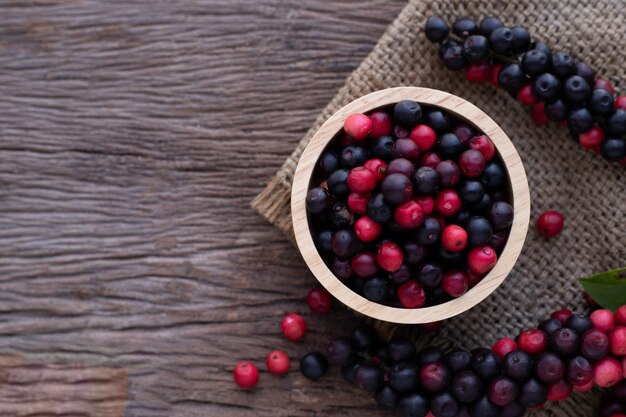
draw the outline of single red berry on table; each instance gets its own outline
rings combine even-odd
[[[457,192],[451,189],[443,190],[437,194],[435,202],[435,206],[438,213],[445,217],[450,217],[454,215],[460,211],[462,206],[461,200]]]
[[[480,176],[483,172],[485,167],[485,158],[483,154],[478,150],[472,149],[468,149],[461,154],[459,158],[459,165],[461,172],[464,176],[472,178]]]
[[[626,96],[620,96],[615,99],[614,105],[615,109],[621,109],[626,110]]]
[[[626,305],[624,305],[619,307],[616,311],[614,318],[615,318],[615,324],[618,325],[622,326],[626,326]]]
[[[539,233],[543,236],[547,238],[555,237],[562,231],[564,224],[564,216],[560,213],[556,211],[546,211],[540,215],[537,221],[537,229]]]
[[[354,227],[355,233],[358,239],[364,242],[371,242],[375,240],[380,236],[382,229],[381,224],[377,223],[367,216],[363,216],[355,222]]]
[[[331,308],[333,299],[331,294],[324,288],[319,286],[310,290],[307,296],[307,303],[309,307],[314,313],[321,314],[325,314],[329,312]]]
[[[306,324],[303,317],[298,314],[293,313],[285,316],[281,322],[281,328],[282,332],[286,338],[292,341],[296,341],[300,340],[305,336],[306,332]]]
[[[361,194],[352,192],[348,198],[348,206],[354,213],[361,214],[365,214],[367,210],[367,204],[371,198],[371,194]]]
[[[406,308],[417,308],[421,307],[425,304],[426,300],[426,295],[424,290],[420,284],[415,280],[409,280],[404,283],[398,287],[397,294],[399,300],[402,305]]]
[[[600,360],[594,364],[594,372],[593,381],[595,385],[604,388],[614,385],[621,381],[624,377],[621,363],[615,358],[609,356]]]
[[[492,78],[492,69],[490,65],[485,62],[471,64],[466,70],[465,73],[465,78],[469,81],[475,83],[482,83],[489,82]]]
[[[370,135],[375,138],[391,134],[393,128],[391,119],[389,115],[385,112],[381,111],[374,111],[369,117],[372,123]]]
[[[420,197],[415,197],[414,196],[413,201],[417,203],[421,206],[423,214],[427,216],[433,213],[435,203],[434,200],[435,199],[431,196],[418,196]]]
[[[582,147],[586,149],[592,149],[600,145],[604,138],[604,130],[600,127],[596,125],[586,132],[579,134],[579,141]]]
[[[561,381],[555,384],[549,386],[548,393],[548,398],[547,396],[548,401],[559,401],[567,399],[571,394],[573,390],[572,385],[562,379]]]
[[[377,158],[367,160],[364,164],[364,167],[371,172],[374,176],[376,183],[380,183],[386,175],[387,170],[388,166],[385,162]]]
[[[489,161],[494,157],[495,153],[495,145],[488,136],[484,135],[480,135],[474,137],[469,140],[468,145],[470,149],[479,150],[477,151],[481,152],[485,160],[485,161]]]
[[[380,246],[377,255],[377,260],[379,265],[385,270],[389,272],[392,272],[397,270],[401,267],[403,259],[403,253],[401,249],[395,243],[391,242],[383,242]]]
[[[563,326],[564,325],[565,325],[569,317],[573,315],[572,311],[566,308],[563,308],[563,309],[556,311],[551,314],[551,318],[555,318],[559,320]]]
[[[353,257],[351,261],[351,266],[354,273],[358,276],[362,278],[368,278],[374,276],[378,271],[378,265],[375,254],[371,252],[361,252]]]
[[[409,137],[418,145],[420,152],[425,152],[432,148],[437,142],[437,137],[435,131],[427,125],[421,124],[415,127],[411,132]]]
[[[376,180],[373,173],[368,169],[364,167],[355,167],[349,172],[347,180],[347,184],[351,191],[361,194],[366,194],[373,190],[376,186]]]
[[[409,201],[400,205],[395,209],[394,214],[394,219],[402,228],[407,229],[414,229],[420,226],[424,221],[425,216],[422,209],[421,205],[415,201],[409,200]]]
[[[492,350],[496,356],[503,360],[506,355],[511,352],[518,349],[517,343],[513,339],[504,337],[500,339],[493,344]]]
[[[536,105],[539,101],[535,96],[532,89],[532,84],[528,83],[519,90],[516,97],[519,102],[525,106],[532,106]]]
[[[592,89],[602,89],[608,91],[612,96],[615,93],[614,88],[611,83],[611,82],[603,78],[599,77],[594,81]]]
[[[255,365],[248,361],[244,361],[237,364],[235,368],[233,373],[235,382],[242,388],[248,389],[253,387],[257,384],[259,377],[258,369]]]
[[[541,102],[531,107],[531,117],[533,121],[536,125],[545,125],[549,123],[549,120],[545,114],[545,103]]]
[[[469,286],[468,281],[466,274],[462,271],[458,270],[452,270],[446,272],[443,276],[442,280],[441,287],[447,294],[456,299],[466,293]]]
[[[367,116],[363,114],[356,113],[350,115],[344,122],[344,131],[351,137],[358,142],[367,138],[371,132],[373,125],[372,120]]]
[[[610,339],[610,349],[612,354],[618,356],[622,356],[626,355],[626,327],[621,326],[617,326],[612,330],[609,335]]]
[[[289,372],[290,360],[288,355],[283,351],[279,350],[275,350],[270,352],[266,359],[266,364],[268,371],[274,375],[281,376],[286,374]]]
[[[499,74],[503,66],[503,64],[496,64],[492,67],[491,78],[490,83],[496,87],[500,88],[500,85],[498,79]]]
[[[422,166],[426,166],[435,169],[437,166],[441,161],[441,159],[437,153],[433,152],[427,152],[426,154],[422,155],[422,156],[419,161],[419,165]]]
[[[590,318],[596,328],[606,333],[607,333],[615,327],[615,319],[614,315],[612,311],[607,309],[600,309],[591,313]]]
[[[536,355],[544,351],[546,348],[548,340],[547,335],[541,330],[535,329],[523,331],[518,338],[518,344],[520,348],[531,355]]]
[[[451,252],[457,252],[463,250],[467,245],[468,235],[466,231],[461,227],[457,225],[453,224],[445,227],[442,233],[441,239],[442,245],[445,249]]]
[[[474,272],[479,274],[483,274],[489,271],[494,267],[497,262],[497,255],[494,249],[487,245],[480,245],[482,246],[477,246],[471,249],[467,257],[468,267]]]

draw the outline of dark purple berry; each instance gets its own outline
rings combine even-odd
[[[490,222],[484,217],[477,216],[473,216],[469,221],[465,228],[467,232],[468,236],[467,245],[472,246],[485,245],[491,240],[493,233],[492,227]]]
[[[454,396],[460,401],[467,404],[474,402],[483,394],[484,385],[482,380],[476,373],[469,371],[462,371],[456,375],[452,381],[451,390]]]
[[[536,375],[539,380],[549,385],[555,384],[561,380],[565,372],[565,365],[558,355],[551,352],[543,352],[536,358]]]
[[[383,301],[387,297],[390,285],[388,280],[386,278],[378,277],[374,277],[367,280],[363,285],[362,289],[362,293],[364,297],[371,301],[378,302]]]
[[[389,278],[394,284],[399,285],[403,283],[412,278],[413,275],[411,269],[407,264],[403,264],[397,271],[390,273]],[[407,261],[405,256],[404,262]]]
[[[608,91],[604,89],[594,89],[591,94],[591,97],[589,101],[589,107],[592,112],[597,115],[605,117],[611,114],[614,110],[614,98],[612,94]]]
[[[465,40],[463,44],[463,51],[464,55],[468,62],[473,63],[481,62],[488,56],[489,52],[489,44],[488,40],[485,36],[479,35],[472,35]]]
[[[406,393],[415,390],[419,385],[420,372],[418,367],[413,361],[402,361],[394,364],[388,372],[389,384],[394,390],[400,393]]]
[[[347,258],[355,254],[359,247],[359,243],[357,237],[351,229],[344,229],[334,233],[331,242],[332,250],[335,255],[340,258]]]
[[[435,170],[437,174],[438,184],[443,188],[448,188],[453,186],[457,184],[461,177],[461,172],[459,167],[454,161],[450,160],[443,160],[437,164]],[[436,183],[435,188],[436,190]]]
[[[326,152],[320,157],[319,164],[325,177],[327,177],[333,172],[339,168],[339,159],[336,154],[330,152]]]
[[[582,77],[590,85],[592,85],[596,77],[596,71],[593,69],[588,65],[587,64],[578,62],[577,64],[576,62],[576,74]]]
[[[469,370],[471,365],[471,354],[464,350],[454,350],[449,352],[444,356],[442,360],[448,367],[453,374],[456,374],[462,371]]]
[[[481,202],[485,194],[485,190],[483,185],[480,181],[467,179],[469,180],[464,180],[459,184],[458,193],[462,201],[466,204],[473,205],[477,204]]]
[[[567,120],[568,127],[571,132],[576,135],[586,132],[594,126],[595,121],[590,111],[586,107],[581,107],[570,112],[570,114]],[[607,124],[608,127],[608,121]]]
[[[463,151],[463,146],[459,138],[453,133],[444,133],[439,139],[437,148],[440,156],[444,159],[456,159]]]
[[[503,66],[498,75],[498,82],[502,88],[512,93],[517,93],[528,81],[524,72],[521,67],[518,63],[511,63]]]
[[[331,244],[332,238],[332,230],[322,230],[318,235],[316,241],[316,246],[320,252],[328,254],[332,252],[332,248]]]
[[[550,349],[562,357],[567,357],[571,356],[577,352],[579,339],[578,334],[573,330],[565,327],[555,331],[549,335]]]
[[[391,208],[387,203],[382,193],[377,193],[379,194],[374,194],[368,202],[366,208],[366,214],[374,221],[378,223],[385,223],[391,220],[392,216],[392,212]]]
[[[414,172],[415,168],[412,162],[404,158],[397,158],[390,161],[387,168],[386,172],[387,174],[398,173],[402,174],[408,177],[412,177]]]
[[[422,262],[426,259],[428,255],[428,251],[426,247],[412,242],[404,243],[402,247],[404,255],[404,262],[410,265],[415,265]]]
[[[511,379],[504,376],[499,376],[493,379],[492,379],[487,391],[489,399],[495,404],[499,406],[505,406],[518,398],[519,388],[516,382]]]
[[[533,374],[534,369],[534,365],[532,357],[524,351],[520,350],[516,350],[508,353],[505,357],[503,363],[503,373],[513,379],[520,381],[526,380],[528,378]]]
[[[472,351],[472,356],[471,367],[474,372],[484,379],[488,380],[494,377],[500,372],[501,364],[499,359],[490,349],[480,348]]]
[[[626,110],[620,109],[616,109],[612,115],[607,118],[605,126],[605,130],[608,136],[620,136],[626,134]]]
[[[513,38],[514,38],[512,30],[506,27],[501,27],[492,31],[489,37],[489,41],[492,49],[496,54],[502,55],[506,55],[512,52],[513,48]]]
[[[491,161],[486,164],[485,169],[481,177],[481,181],[486,190],[490,192],[495,191],[501,188],[506,184],[507,180],[507,175],[504,169],[501,164],[496,161]]]
[[[447,112],[435,109],[433,109],[426,112],[424,116],[424,122],[435,131],[438,135],[450,131],[452,127],[452,123],[450,117]]]
[[[478,27],[476,23],[472,19],[465,17],[456,20],[453,24],[452,28],[452,32],[457,36],[463,39],[467,38],[467,37],[478,33]]]
[[[420,227],[416,230],[415,234],[417,243],[421,245],[431,245],[436,243],[439,241],[442,231],[441,225],[437,219],[433,217],[426,217],[424,221]]]
[[[397,404],[399,396],[389,384],[385,383],[381,389],[375,394],[375,400],[378,406],[383,409],[390,410],[394,410]]]
[[[523,55],[521,63],[522,68],[525,73],[529,76],[533,78],[549,71],[550,67],[550,60],[548,56],[543,52],[539,50],[530,50]]]
[[[414,190],[417,194],[422,195],[430,195],[434,194],[437,190],[438,185],[440,178],[439,173],[435,169],[428,167],[424,166],[419,168],[415,172],[413,176],[413,182]],[[461,176],[457,165],[456,170],[458,171],[457,175]],[[438,166],[445,162],[445,161],[439,163]]]
[[[565,53],[561,52],[557,52],[552,55],[552,70],[559,78],[564,79],[576,73],[576,65],[572,57]]]
[[[411,139],[397,139],[394,143],[392,150],[392,156],[395,158],[404,158],[413,161],[417,160],[419,158],[420,154],[418,145]]]
[[[507,229],[512,225],[514,212],[512,207],[509,203],[502,201],[497,201],[491,205],[488,210],[488,217],[492,227],[495,231],[499,231]]]
[[[441,361],[443,356],[440,350],[435,347],[431,346],[423,349],[418,352],[416,360],[417,363],[420,367],[428,363],[436,362]]]
[[[362,147],[356,146],[348,146],[342,150],[340,156],[339,155],[340,165],[344,168],[350,169],[358,166],[362,166],[367,160],[369,156],[368,150]]]
[[[528,408],[536,407],[543,404],[547,399],[548,387],[536,379],[532,378],[525,382],[521,385],[518,400],[520,404]]]
[[[559,319],[554,318],[550,318],[550,319],[545,320],[539,325],[539,329],[543,331],[548,335],[561,328],[562,328],[562,324]]]
[[[516,26],[511,29],[513,36],[513,42],[512,49],[513,53],[517,54],[525,52],[529,47],[531,43],[531,38],[528,30],[520,26]]]
[[[357,349],[366,351],[374,348],[379,345],[380,341],[379,335],[374,328],[368,325],[361,325],[352,329],[351,335],[351,339]]]
[[[348,188],[347,181],[349,171],[345,169],[338,169],[333,172],[327,179],[327,185],[329,190],[331,194],[337,198],[342,199],[347,198],[350,193],[350,189]]]
[[[410,360],[415,358],[416,354],[415,344],[411,340],[406,337],[399,335],[395,335],[389,340],[388,344],[388,348],[390,356],[392,360],[397,362],[406,360]]]
[[[471,417],[498,417],[500,411],[500,407],[490,401],[486,394],[481,396],[477,401],[469,406],[469,412]]]
[[[425,417],[428,412],[430,408],[429,402],[427,398],[420,393],[414,392],[401,397],[398,403],[397,409],[402,417]]]
[[[495,17],[486,17],[481,20],[479,30],[482,35],[489,37],[493,31],[504,26],[501,20]]]
[[[529,52],[531,50],[535,50],[540,51],[547,55],[551,63],[552,56],[552,52],[550,46],[549,48],[546,44],[539,42],[533,42],[529,48]]]
[[[375,392],[379,390],[382,386],[384,382],[384,372],[378,366],[367,364],[362,364],[357,370],[354,378],[356,385],[365,390],[369,392]]]
[[[587,358],[591,360],[596,361],[601,359],[608,355],[610,347],[609,336],[600,330],[595,328],[587,331],[582,335],[581,344],[581,353]]]
[[[626,143],[623,139],[615,137],[607,138],[600,145],[601,152],[603,157],[609,161],[615,162],[616,161],[621,161],[626,155]]]
[[[561,99],[558,99],[554,101],[545,105],[544,109],[544,113],[550,121],[558,123],[565,121],[568,117],[570,110],[567,104]]]
[[[588,316],[581,314],[574,314],[569,317],[566,322],[565,326],[575,331],[579,336],[583,334],[594,327],[592,320]]]
[[[440,361],[428,363],[422,366],[420,370],[420,386],[425,390],[431,392],[440,392],[448,386],[451,380],[451,374],[448,368]]]
[[[412,195],[412,184],[408,177],[402,174],[395,173],[385,177],[381,185],[381,190],[385,200],[392,204],[401,204],[409,200]]]
[[[444,392],[433,397],[431,401],[431,412],[434,417],[455,417],[459,414],[460,405],[456,399],[448,392]]]
[[[354,379],[356,374],[356,372],[363,362],[361,359],[357,359],[354,363],[350,364],[351,365],[342,366],[340,370],[342,375],[346,381],[352,384],[356,384]]]
[[[422,115],[422,111],[421,107],[417,102],[410,100],[404,100],[397,103],[394,107],[393,113],[394,117],[394,121],[401,126],[407,129],[411,129],[415,126],[421,122]]]
[[[591,88],[585,79],[578,75],[573,75],[568,78],[565,82],[564,87],[564,97],[566,102],[572,105],[580,105],[586,102],[589,98],[591,94]]]
[[[418,273],[418,279],[423,286],[430,287],[435,287],[440,285],[443,275],[443,270],[437,263],[428,262],[419,268]]]
[[[582,386],[588,384],[593,378],[593,366],[585,357],[581,356],[575,356],[568,360],[567,367],[566,378],[572,385],[577,386]]]
[[[425,33],[427,38],[430,42],[437,43],[444,41],[447,38],[450,31],[448,24],[441,18],[437,16],[432,16],[427,19],[425,29]]]
[[[342,366],[346,366],[351,364],[355,361],[357,357],[355,348],[352,342],[348,337],[336,339],[330,342],[327,349],[327,354],[328,360],[332,363],[336,365]]]
[[[302,374],[307,378],[312,380],[316,380],[325,374],[328,368],[328,362],[326,358],[319,352],[311,352],[302,357],[300,361],[300,369]]]
[[[331,265],[331,270],[335,276],[336,276],[341,280],[345,281],[351,278],[354,274],[351,266],[351,260],[349,259],[344,260],[340,259],[334,259]],[[359,279],[359,283],[363,281]]]
[[[394,140],[391,136],[381,136],[373,141],[371,148],[371,153],[373,158],[378,158],[384,161],[389,161],[392,157],[392,152]]]
[[[533,83],[533,92],[536,97],[540,100],[547,102],[551,102],[557,99],[561,92],[561,84],[558,78],[551,73],[543,73],[536,78]]]
[[[328,215],[328,221],[335,230],[340,229],[351,227],[354,221],[354,215],[347,205],[343,203],[335,203],[332,207]]]

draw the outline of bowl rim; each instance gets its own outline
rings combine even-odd
[[[415,324],[432,322],[446,319],[466,311],[480,303],[499,287],[506,278],[520,255],[528,231],[530,215],[530,196],[528,182],[521,159],[512,142],[498,124],[475,105],[462,98],[443,91],[419,87],[396,87],[376,91],[356,99],[335,112],[315,133],[301,155],[294,175],[291,196],[292,221],[296,242],[303,259],[317,280],[336,298],[351,309],[374,319],[401,324]],[[468,122],[479,129],[493,141],[497,151],[504,163],[510,182],[514,218],[508,240],[494,268],[475,286],[462,296],[439,305],[414,309],[391,307],[371,301],[358,294],[341,282],[324,263],[314,243],[309,226],[305,201],[312,175],[318,160],[327,145],[343,127],[344,120],[352,113],[366,113],[381,107],[397,103],[402,100],[413,100],[421,104],[444,109],[459,119]]]

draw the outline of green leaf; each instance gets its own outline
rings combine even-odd
[[[597,302],[600,306],[614,311],[619,307],[626,304],[626,267],[604,272],[588,277],[580,279],[581,284],[590,297]]]

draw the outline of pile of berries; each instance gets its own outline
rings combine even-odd
[[[626,96],[617,97],[611,82],[596,76],[596,72],[586,64],[574,60],[568,53],[554,52],[542,42],[532,42],[529,32],[523,26],[507,27],[496,17],[486,17],[479,24],[468,18],[461,18],[455,21],[451,29],[441,17],[433,16],[427,20],[425,30],[426,36],[431,42],[439,44],[439,57],[447,68],[459,71],[464,69],[466,78],[471,82],[482,83],[489,82],[504,89],[519,100],[523,105],[531,108],[532,120],[541,126],[551,121],[566,125],[574,139],[585,148],[599,153],[608,160],[626,164]]]
[[[613,388],[614,397],[623,400],[626,396],[626,388],[623,380],[626,367],[626,305],[618,309],[615,314],[609,310],[597,310],[589,316],[577,315],[566,309],[555,312],[537,328],[521,332],[516,339],[504,338],[497,341],[491,349],[481,348],[468,351],[458,349],[445,353],[434,347],[429,347],[417,352],[412,341],[400,336],[394,336],[385,344],[374,329],[368,326],[358,326],[349,336],[330,341],[325,358],[319,351],[305,355],[306,362],[302,369],[304,375],[315,379],[324,374],[329,362],[341,367],[341,373],[346,380],[373,394],[376,402],[381,408],[398,410],[403,417],[520,417],[529,409],[542,407],[546,401],[558,401],[566,399],[573,391],[587,392],[594,386]],[[622,406],[613,402],[606,417],[623,412]]]
[[[317,248],[333,273],[355,291],[372,301],[398,307],[415,308],[442,303],[462,295],[492,269],[507,240],[513,220],[513,209],[509,202],[509,178],[492,141],[472,126],[457,120],[440,108],[423,106],[413,101],[407,100],[368,114],[352,114],[345,120],[344,128],[321,156],[313,176],[315,187],[310,189],[305,199]]]

